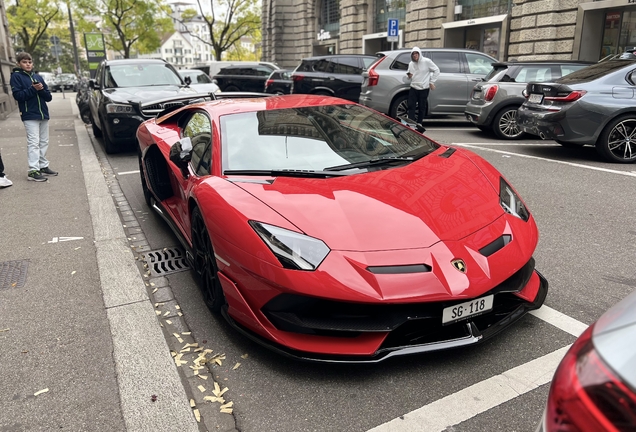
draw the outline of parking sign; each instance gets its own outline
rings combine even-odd
[[[398,42],[399,28],[399,19],[390,18],[388,19],[387,34],[387,42]]]

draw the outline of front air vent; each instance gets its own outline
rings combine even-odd
[[[498,251],[511,242],[513,236],[505,234],[498,238],[494,241],[479,250],[482,255],[488,257]]]
[[[431,272],[431,267],[425,264],[418,264],[416,265],[387,266],[373,266],[367,267],[367,270],[375,274],[398,274],[421,273]]]

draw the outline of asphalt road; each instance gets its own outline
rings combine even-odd
[[[532,431],[539,420],[546,400],[550,377],[564,350],[584,327],[598,318],[605,310],[632,291],[636,285],[636,272],[630,264],[636,245],[636,202],[625,195],[636,183],[635,166],[609,164],[600,160],[593,148],[566,149],[551,141],[528,139],[512,142],[502,142],[464,123],[428,122],[427,135],[440,142],[468,148],[486,159],[502,172],[524,199],[537,221],[541,237],[535,255],[537,269],[549,280],[550,288],[543,314],[529,315],[498,337],[478,347],[394,359],[377,365],[352,366],[299,363],[272,353],[248,340],[206,309],[195,281],[188,271],[166,276],[196,341],[228,357],[223,366],[214,368],[215,378],[229,388],[226,399],[233,401],[237,429],[244,432],[271,431],[419,431],[438,430],[461,431]],[[168,226],[145,205],[140,187],[136,152],[108,156],[111,166],[152,250],[179,245]],[[502,380],[512,383],[513,395],[500,391]],[[231,368],[238,362],[242,364],[237,370]]]

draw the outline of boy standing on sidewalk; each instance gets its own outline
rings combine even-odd
[[[46,102],[52,101],[52,96],[46,84],[41,76],[33,72],[33,63],[31,55],[25,52],[15,55],[18,67],[13,69],[11,76],[10,83],[13,95],[17,102],[26,131],[27,137],[27,148],[29,169],[27,180],[42,182],[47,180],[46,175],[55,176],[59,174],[52,170],[46,157],[49,138],[49,114]]]

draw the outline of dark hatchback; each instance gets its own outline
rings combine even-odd
[[[572,147],[587,145],[594,145],[598,153],[609,162],[620,163],[636,163],[636,59],[616,59],[595,64],[570,74],[556,81],[539,83],[533,82],[529,83],[524,91],[524,95],[527,99],[517,112],[518,124],[524,132],[537,135],[544,139],[553,139],[563,146]]]
[[[343,98],[358,103],[363,79],[362,72],[377,60],[377,56],[359,55],[330,55],[305,58],[292,74],[292,94],[312,94],[333,96]]]
[[[275,71],[270,74],[265,83],[264,89],[265,93],[276,94],[281,95],[290,93],[292,84],[291,75],[292,71],[280,69]]]
[[[254,65],[232,65],[222,68],[217,74],[212,77],[223,92],[262,92],[266,81],[273,71],[278,70],[275,65],[267,63],[262,63]]]
[[[103,60],[98,67],[95,78],[89,81],[88,101],[93,132],[96,137],[103,137],[103,145],[106,153],[114,153],[123,149],[124,145],[135,142],[137,128],[144,121],[155,116],[165,108],[186,103],[201,98],[202,94],[187,86],[173,66],[163,60],[147,59],[124,59],[120,60]],[[174,100],[180,98],[183,102]]]

